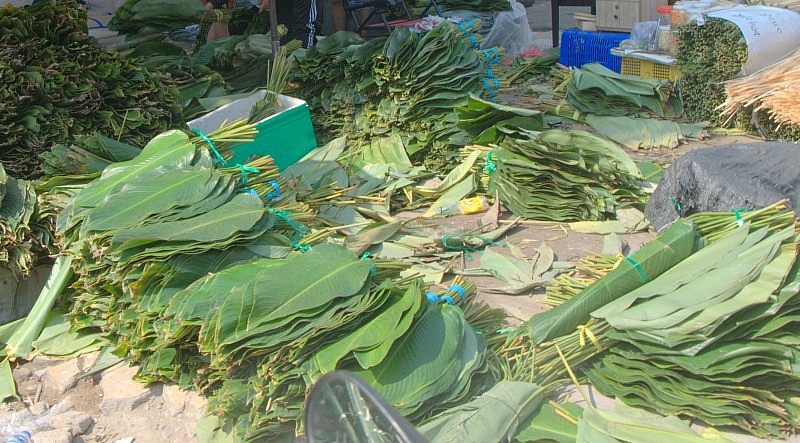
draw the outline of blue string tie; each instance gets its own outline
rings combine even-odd
[[[271,180],[266,183],[271,186],[272,186],[273,190],[272,192],[267,193],[265,197],[269,199],[275,199],[281,197],[280,187],[276,180]]]
[[[226,162],[219,152],[218,152],[210,138],[199,129],[197,128],[192,128],[192,131],[203,139],[209,146],[211,150],[215,157],[215,163],[217,163],[224,166]]]
[[[735,215],[738,226],[740,228],[744,226],[744,221],[740,213],[744,211],[744,209],[738,209],[736,210],[732,210],[732,211]]]
[[[494,173],[496,170],[496,162],[492,160],[492,152],[488,152],[486,158],[485,165],[483,169],[485,171],[490,174]]]
[[[240,164],[235,165],[240,168],[241,172],[241,176],[242,186],[247,186],[247,172],[257,174],[261,171],[255,168]]]
[[[464,302],[466,297],[466,294],[464,288],[459,285],[451,285],[448,289],[448,291],[453,291],[457,293],[458,293],[461,298],[461,301]]]
[[[452,299],[452,298],[448,296],[444,296],[440,297],[436,294],[431,292],[429,292],[425,294],[426,298],[432,303],[437,303],[440,301],[444,301],[448,303],[449,305],[454,306],[455,304]]]
[[[649,282],[649,278],[648,277],[643,269],[640,264],[630,257],[626,256],[625,259],[635,268],[641,279],[643,283],[647,283]]]

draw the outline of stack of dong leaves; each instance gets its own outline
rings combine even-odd
[[[783,209],[782,201],[762,210],[749,212],[701,213],[675,222],[668,230],[627,258],[620,257],[617,268],[551,310],[533,316],[520,331],[514,345],[529,343],[529,351],[537,360],[518,363],[510,359],[516,378],[542,383],[566,378],[565,362],[587,378],[599,391],[638,408],[697,419],[711,426],[736,426],[757,436],[779,436],[798,429],[798,358],[800,354],[796,332],[800,294],[800,278],[797,257],[798,234],[794,213]]]
[[[139,377],[145,381],[166,380],[197,388],[209,396],[209,414],[223,418],[210,429],[234,435],[238,442],[294,436],[306,392],[317,377],[334,369],[348,369],[366,380],[411,420],[420,420],[455,403],[462,403],[487,389],[495,381],[487,357],[486,340],[469,324],[462,308],[469,311],[475,286],[459,281],[446,292],[459,306],[429,303],[423,296],[421,278],[400,276],[407,264],[358,257],[353,252],[314,233],[315,220],[287,186],[268,157],[231,168],[216,166],[204,140],[171,130],[153,139],[135,159],[109,165],[100,176],[80,189],[67,203],[57,223],[65,254],[72,255],[75,277],[65,296],[75,330],[102,331],[113,345],[113,352],[140,365]]]

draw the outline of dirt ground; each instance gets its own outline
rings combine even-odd
[[[22,402],[0,404],[0,439],[24,429],[33,429],[55,410],[68,409],[84,412],[93,419],[92,425],[81,435],[75,435],[71,441],[78,443],[125,442],[158,442],[166,440],[181,442],[195,442],[194,426],[202,411],[197,408],[176,408],[173,400],[166,398],[164,386],[150,386],[148,398],[129,411],[104,411],[102,406],[104,391],[100,386],[103,373],[83,378],[65,392],[54,395],[42,389],[42,378],[47,369],[62,362],[40,358],[16,366],[14,372]],[[500,243],[511,243],[532,254],[543,241],[552,248],[558,261],[572,261],[599,252],[603,247],[604,235],[573,233],[564,224],[528,221],[524,221],[510,230]],[[469,277],[474,279],[479,289],[479,298],[491,305],[506,310],[510,325],[517,325],[544,308],[539,301],[544,293],[541,288],[528,295],[513,296],[488,293],[480,289],[505,284],[491,277]],[[720,145],[757,141],[753,138],[741,136],[733,137],[727,136],[692,142],[671,150],[630,152],[635,161],[650,160],[665,166],[689,151]],[[437,220],[443,230],[456,230],[467,231],[475,227],[479,215],[457,216]],[[655,235],[646,231],[618,236],[634,251]],[[471,260],[462,262],[467,267],[478,267],[481,254],[472,254]],[[507,221],[514,217],[508,213],[502,213],[500,218]],[[736,441],[760,441],[741,436]],[[35,437],[36,443],[47,441]]]

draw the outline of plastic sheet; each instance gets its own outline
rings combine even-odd
[[[507,57],[513,57],[531,48],[535,43],[535,36],[529,25],[525,6],[515,1],[513,1],[511,10],[498,13],[491,29],[485,38],[482,44],[482,48],[501,47],[505,48]]]

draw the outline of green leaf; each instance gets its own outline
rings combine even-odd
[[[33,349],[32,343],[40,334],[46,322],[49,313],[61,293],[66,287],[73,274],[71,266],[73,258],[70,254],[57,257],[50,274],[38,298],[31,311],[25,319],[22,325],[17,328],[6,344],[5,349],[7,357],[12,360],[28,355]]]
[[[126,184],[107,197],[105,202],[88,213],[82,227],[83,232],[110,230],[119,230],[133,226],[150,216],[183,206],[187,207],[199,202],[208,196],[216,189],[221,178],[219,174],[195,169],[185,170],[161,170],[152,175],[147,175],[134,182]]]
[[[227,238],[236,233],[250,230],[265,214],[263,203],[259,197],[245,193],[237,195],[229,202],[201,215],[185,220],[147,225],[119,231],[112,238],[112,252],[122,253],[133,247],[139,247],[157,241],[187,241],[210,242]]]
[[[14,380],[9,360],[8,358],[4,357],[0,361],[0,402],[4,402],[6,400],[11,398],[15,399],[19,399],[16,388],[16,384]]]
[[[413,318],[421,303],[420,288],[418,284],[412,284],[402,295],[395,297],[393,301],[387,304],[379,314],[359,328],[335,341],[320,348],[314,355],[314,362],[322,374],[335,370],[339,362],[350,352],[369,351],[379,347],[390,348],[392,343],[387,338],[391,339],[393,335],[400,328],[401,324],[410,325],[408,318]],[[363,368],[368,369],[369,365]]]
[[[344,245],[355,254],[360,256],[362,254],[373,245],[379,244],[387,240],[396,234],[403,225],[404,221],[394,221],[392,222],[380,222],[374,223],[364,228],[357,233],[349,236],[344,240]]]
[[[477,443],[511,441],[524,421],[537,409],[542,399],[543,389],[534,384],[515,381],[500,381],[488,391],[468,403],[450,409],[422,425],[419,430],[430,443]]]
[[[603,278],[557,307],[534,316],[526,323],[528,332],[535,342],[540,343],[570,333],[578,326],[588,322],[591,313],[644,284],[648,280],[652,280],[693,253],[695,248],[696,233],[690,222],[685,222],[681,220],[672,225],[669,229],[631,255],[629,260],[622,261],[619,266],[610,272]]]
[[[514,440],[522,443],[527,442],[550,441],[558,443],[574,443],[577,437],[578,425],[570,421],[563,416],[558,414],[556,407],[550,403],[544,403],[538,411],[534,414],[522,425]],[[570,416],[577,420],[581,418],[584,410],[579,406],[573,403],[562,403],[557,406],[566,410]]]

